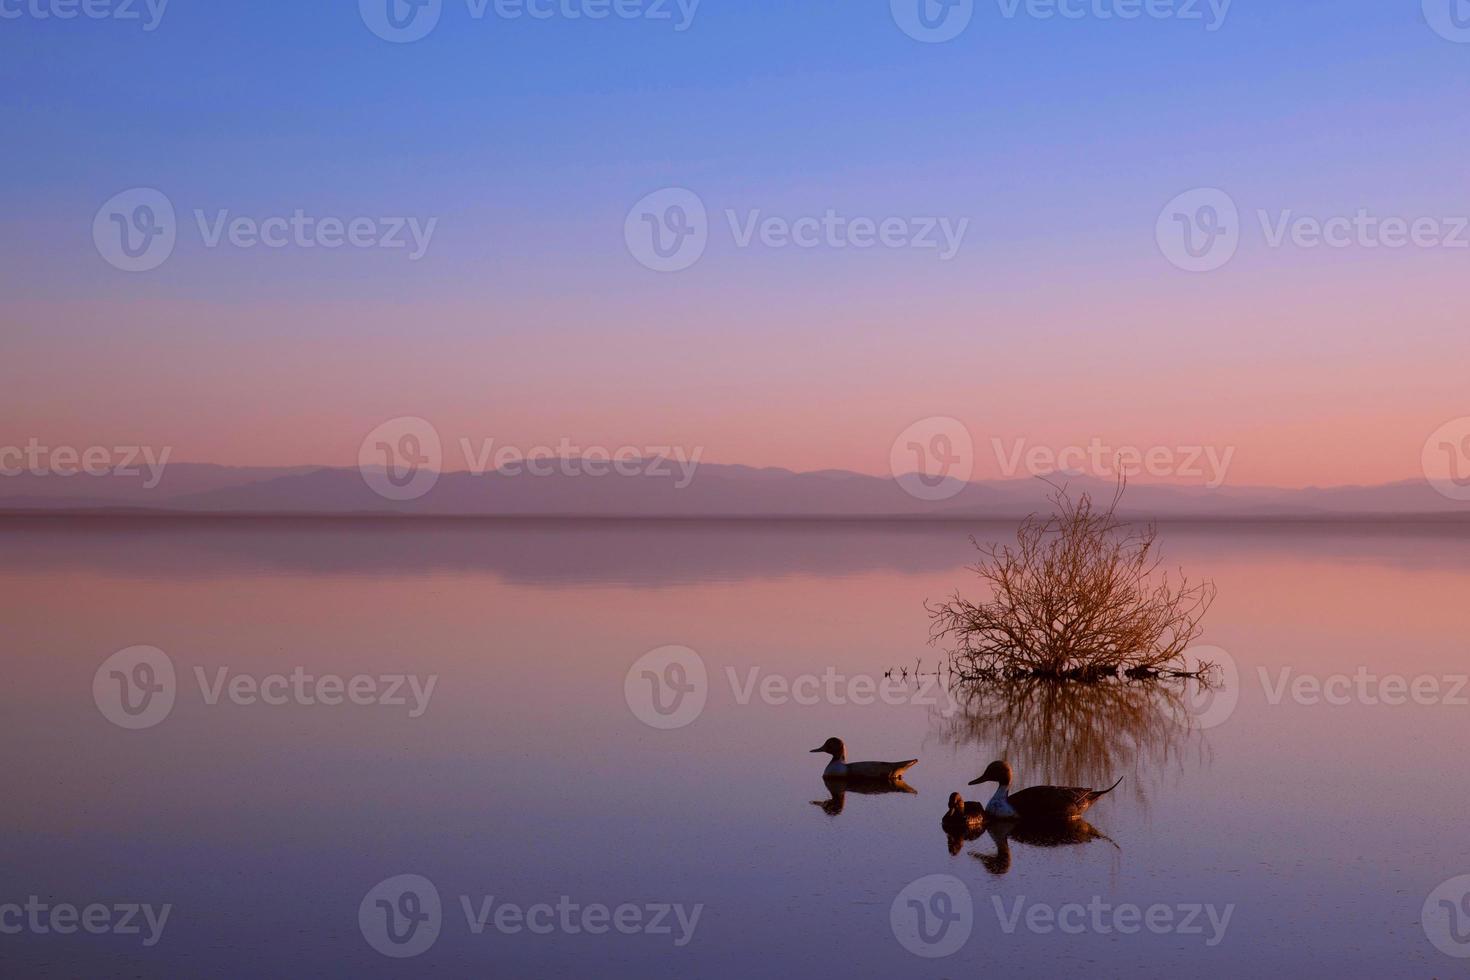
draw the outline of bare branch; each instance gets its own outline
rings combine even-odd
[[[1121,479],[1106,510],[1097,510],[1087,492],[1072,500],[1065,485],[1052,484],[1055,513],[1043,519],[1032,514],[1018,528],[1015,545],[975,543],[982,557],[971,569],[990,587],[990,600],[975,604],[957,593],[942,603],[926,605],[931,618],[931,642],[952,642],[951,663],[960,678],[1036,677],[1095,680],[1123,673],[1131,677],[1183,676],[1185,651],[1202,633],[1201,621],[1216,595],[1214,584],[1158,572],[1163,559],[1155,547],[1157,528],[1152,524],[1133,529],[1115,516],[1127,483]]]

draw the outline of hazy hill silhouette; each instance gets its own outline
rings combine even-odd
[[[801,473],[783,469],[701,463],[687,486],[675,466],[667,475],[618,476],[444,473],[423,497],[399,503],[376,495],[356,468],[243,468],[173,462],[154,488],[144,485],[149,476],[17,476],[0,478],[0,508],[11,511],[102,510],[121,509],[216,514],[381,514],[462,516],[956,518],[1012,518],[1045,509],[1049,486],[1035,478],[973,482],[947,500],[929,502],[912,497],[893,479],[835,470]],[[1233,518],[1434,515],[1470,515],[1470,505],[1446,498],[1421,480],[1381,485],[1290,490],[1256,487],[1208,488],[1136,483],[1129,486],[1122,513],[1167,518]],[[1097,478],[1055,476],[1076,491],[1111,494],[1112,484]]]

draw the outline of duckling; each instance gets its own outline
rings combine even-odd
[[[983,804],[972,801],[966,803],[958,792],[952,792],[949,797],[948,808],[941,821],[943,827],[947,832],[960,833],[981,827],[985,821],[985,813]]]
[[[833,757],[823,771],[823,779],[842,779],[862,781],[891,781],[900,779],[903,773],[917,763],[917,758],[900,762],[878,762],[870,761],[847,763],[845,745],[841,739],[833,737],[826,740],[823,745],[810,751],[814,753],[827,753]]]
[[[982,775],[968,785],[977,785],[994,780],[999,787],[985,807],[986,816],[998,819],[1065,820],[1078,818],[1100,798],[1115,789],[1122,781],[1121,777],[1111,786],[1103,791],[1086,788],[1045,786],[1030,787],[1011,795],[1009,791],[1013,771],[1005,761],[995,761],[990,764]]]

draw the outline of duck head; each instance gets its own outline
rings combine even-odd
[[[809,751],[813,753],[825,753],[831,755],[834,759],[841,760],[845,760],[845,746],[842,740],[835,737],[829,738],[820,746]]]
[[[971,781],[968,785],[977,785],[989,782],[995,782],[1004,787],[1008,787],[1012,779],[1012,771],[1007,762],[997,760],[991,763],[981,776]]]
[[[956,792],[952,792],[949,797],[948,808],[950,814],[958,814],[962,815],[964,810],[964,801],[961,795]]]

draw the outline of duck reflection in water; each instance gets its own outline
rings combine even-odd
[[[850,792],[861,795],[882,795],[894,793],[917,795],[917,790],[900,778],[886,781],[858,782],[824,777],[823,782],[829,793],[829,798],[825,800],[812,800],[812,804],[819,807],[830,816],[835,816],[843,812],[845,806],[846,794]]]
[[[994,853],[971,852],[971,856],[982,863],[988,872],[997,876],[1006,874],[1011,869],[1012,855],[1010,845],[1012,841],[1031,847],[1048,848],[1086,844],[1102,839],[1117,848],[1117,844],[1085,820],[1079,818],[1063,821],[1021,822],[1007,821],[991,823],[982,828],[976,827],[959,834],[946,829],[948,850],[951,855],[958,855],[966,842],[975,841],[987,835],[994,844]]]

